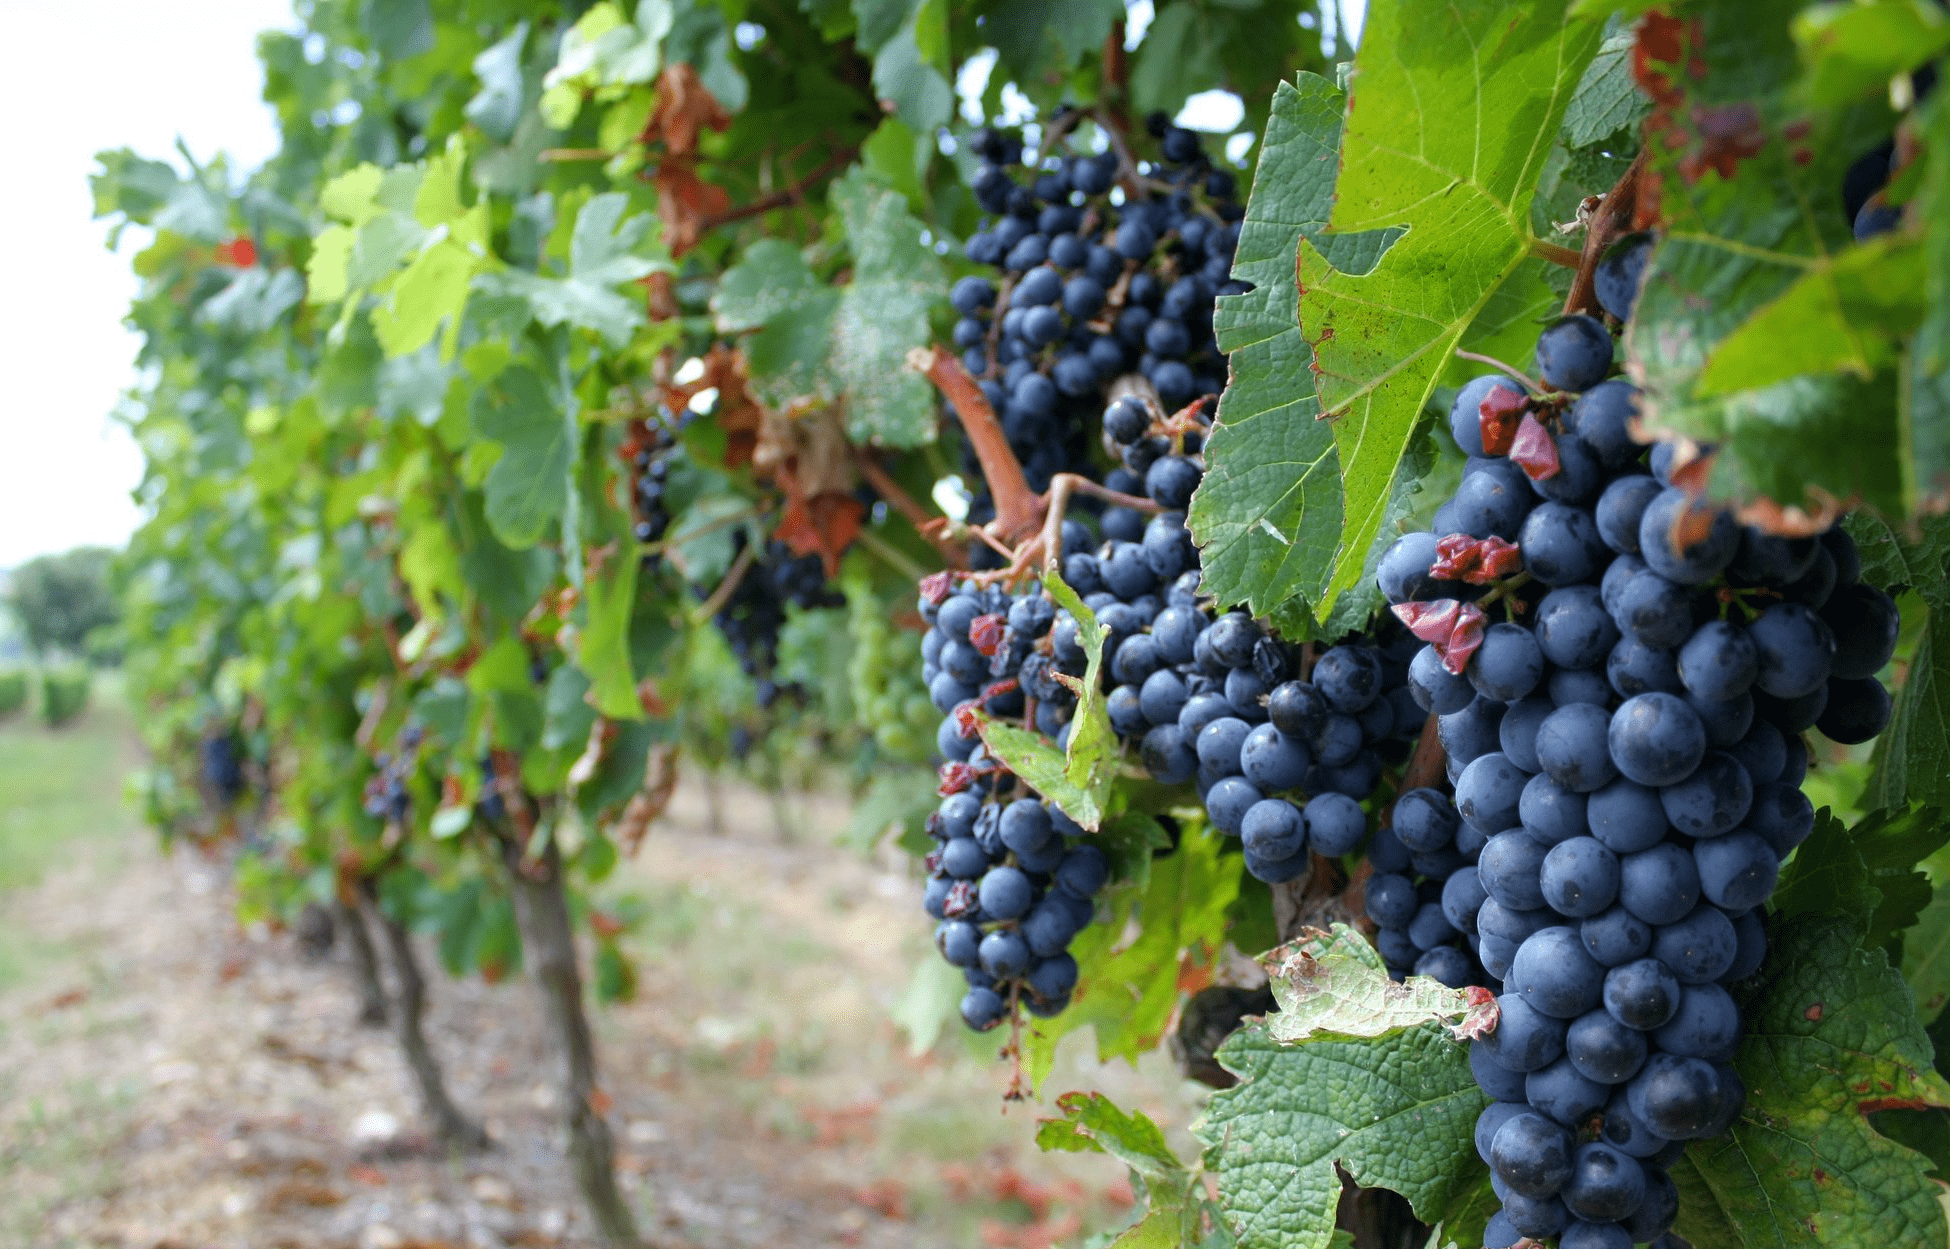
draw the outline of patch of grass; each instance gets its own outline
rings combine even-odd
[[[124,1087],[106,1087],[87,1081],[73,1081],[53,1104],[34,1098],[0,1127],[0,1176],[8,1177],[0,1202],[0,1242],[9,1245],[46,1244],[49,1214],[61,1207],[106,1193],[117,1182],[112,1145],[127,1132],[135,1104],[134,1091]]]
[[[147,836],[124,796],[125,779],[141,758],[117,674],[100,674],[90,707],[60,729],[48,729],[38,718],[19,712],[0,720],[0,989],[25,979],[30,968],[45,964],[54,952],[11,914],[4,901],[6,893],[35,885],[49,872],[82,858],[103,870],[113,870],[135,838]]]

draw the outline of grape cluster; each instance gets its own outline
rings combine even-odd
[[[208,734],[198,744],[199,767],[203,779],[224,805],[234,805],[244,792],[247,784],[240,741],[231,732]]]
[[[1303,675],[1304,654],[1268,635],[1245,612],[1216,612],[1198,599],[1198,560],[1183,513],[1204,473],[1199,454],[1210,423],[1197,407],[1160,421],[1137,395],[1114,400],[1103,416],[1104,435],[1123,461],[1105,483],[1125,493],[1147,495],[1161,510],[1148,518],[1133,508],[1109,507],[1101,523],[1108,540],[1097,552],[1065,555],[1062,572],[1107,626],[1108,714],[1119,736],[1132,743],[1152,777],[1167,783],[1195,782],[1214,828],[1242,839],[1248,871],[1270,884],[1291,880],[1307,867],[1309,851],[1335,857],[1355,850],[1368,830],[1361,801],[1374,791],[1385,766],[1403,761],[1426,718],[1405,690],[1406,661],[1416,642],[1399,628],[1384,646],[1355,639],[1325,650]],[[1153,591],[1166,587],[1162,608]]]
[[[761,710],[773,706],[781,696],[800,693],[794,687],[782,686],[774,680],[779,634],[786,621],[788,604],[804,609],[845,607],[845,595],[829,587],[820,555],[794,556],[783,541],[771,538],[712,618],[746,675],[757,683],[757,705]],[[748,540],[742,528],[734,532],[734,552],[743,552]]]
[[[1890,699],[1874,676],[1893,654],[1899,621],[1889,596],[1860,582],[1856,548],[1843,530],[1789,539],[1747,527],[1685,488],[1692,476],[1670,443],[1646,451],[1628,433],[1637,394],[1612,372],[1612,337],[1598,319],[1572,315],[1550,325],[1538,340],[1539,392],[1499,374],[1470,381],[1455,400],[1449,427],[1470,462],[1430,532],[1401,536],[1381,559],[1377,578],[1394,611],[1426,644],[1409,663],[1411,697],[1437,716],[1455,799],[1413,790],[1396,807],[1394,840],[1455,863],[1438,893],[1392,873],[1375,876],[1367,900],[1396,966],[1421,949],[1417,925],[1459,931],[1501,993],[1499,1026],[1472,1046],[1472,1070],[1494,1100],[1475,1132],[1503,1203],[1485,1245],[1561,1236],[1563,1249],[1620,1249],[1665,1235],[1678,1200],[1666,1170],[1688,1141],[1724,1133],[1746,1096],[1731,1065],[1742,1022],[1725,984],[1753,974],[1765,953],[1761,913],[1785,856],[1812,831],[1814,810],[1798,787],[1808,765],[1801,733],[1814,726],[1835,742],[1866,742],[1887,724]],[[1598,289],[1615,316],[1620,288]]]
[[[1093,897],[1109,879],[1109,859],[1060,808],[1041,799],[990,755],[978,736],[972,709],[979,705],[997,717],[1022,715],[1027,708],[1022,682],[1013,676],[991,682],[990,675],[1027,668],[1034,643],[1050,634],[1057,613],[1037,589],[1015,597],[1004,589],[966,584],[952,593],[944,576],[928,581],[919,604],[931,627],[923,643],[924,671],[935,706],[947,714],[937,735],[945,798],[927,825],[939,847],[927,856],[926,912],[937,920],[936,944],[946,961],[962,969],[969,986],[960,1007],[966,1025],[985,1031],[1010,1016],[1018,1002],[1039,1017],[1053,1016],[1068,1004],[1078,967],[1067,946],[1094,919]]]
[[[971,275],[958,281],[950,297],[959,317],[952,335],[965,367],[978,381],[1034,491],[1041,493],[1056,473],[1091,471],[1090,423],[1103,408],[1106,389],[1119,378],[1140,377],[1168,407],[1222,390],[1226,364],[1212,337],[1214,297],[1250,288],[1228,277],[1242,213],[1231,174],[1211,168],[1194,133],[1153,119],[1163,163],[1127,168],[1116,153],[1051,155],[1026,168],[1020,139],[994,130],[977,133],[973,148],[983,161],[972,184],[977,200],[994,218],[966,242],[968,259],[1001,270],[1001,281]],[[993,517],[993,501],[984,493],[973,500],[969,520],[982,524]],[[996,567],[995,553],[981,547],[971,549],[976,567]],[[973,476],[980,467],[969,449],[964,469]]]
[[[417,750],[423,739],[423,731],[419,725],[409,725],[400,732],[398,752],[381,752],[375,759],[378,770],[366,780],[363,795],[363,809],[367,815],[390,823],[403,824],[412,816],[412,799],[407,783],[417,766]]]
[[[633,535],[639,544],[660,542],[669,530],[671,518],[664,495],[677,436],[668,421],[643,422],[633,439],[630,460],[633,471],[632,501],[635,518]],[[643,556],[647,566],[654,566],[661,562],[661,554],[650,553]]]

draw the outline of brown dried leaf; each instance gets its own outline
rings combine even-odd
[[[728,210],[730,203],[728,194],[721,188],[699,178],[695,171],[693,160],[687,157],[671,157],[662,161],[650,175],[650,180],[656,189],[664,238],[673,257],[680,256],[697,244],[708,220]]]
[[[677,62],[666,67],[658,79],[656,106],[640,138],[646,144],[661,143],[670,155],[681,157],[695,152],[699,132],[705,128],[721,132],[731,124],[731,116],[702,83],[695,69],[689,63]]]

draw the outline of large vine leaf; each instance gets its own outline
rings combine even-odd
[[[1846,524],[1858,545],[1864,581],[1875,586],[1912,589],[1925,603],[1928,617],[1895,699],[1890,725],[1875,744],[1873,770],[1864,801],[1882,807],[1897,807],[1913,801],[1950,806],[1950,516],[1925,517],[1911,534],[1900,533],[1873,516],[1856,512]]]
[[[718,330],[729,333],[756,331],[746,344],[746,364],[752,388],[766,406],[776,410],[845,401],[847,433],[855,441],[910,447],[933,440],[935,409],[931,387],[905,366],[906,352],[930,341],[929,312],[946,294],[945,267],[921,238],[922,224],[908,212],[904,196],[875,182],[858,166],[833,186],[830,196],[841,217],[854,260],[850,283],[825,286],[795,247],[780,240],[762,240],[746,250],[740,262],[724,275],[712,304]]]
[[[1263,615],[1294,594],[1314,595],[1327,578],[1342,520],[1340,479],[1331,430],[1319,417],[1308,368],[1313,356],[1297,321],[1299,294],[1290,276],[1303,232],[1322,229],[1330,209],[1344,95],[1330,80],[1302,73],[1294,84],[1281,83],[1276,92],[1235,257],[1233,276],[1255,284],[1251,292],[1218,299],[1213,324],[1231,374],[1205,454],[1207,471],[1190,507],[1189,523],[1201,547],[1202,587],[1221,601],[1245,603]]]
[[[1773,901],[1782,915],[1825,914],[1841,909],[1864,922],[1864,946],[1878,948],[1912,927],[1933,896],[1928,876],[1916,867],[1950,840],[1950,826],[1936,807],[1876,811],[1848,828],[1826,808],[1818,814],[1815,829],[1784,868]]]
[[[1906,474],[1896,356],[1921,314],[1920,270],[1902,238],[1855,246],[1840,196],[1845,171],[1892,123],[1885,105],[1872,97],[1829,108],[1812,108],[1789,22],[1803,5],[1787,0],[1740,6],[1687,5],[1681,19],[1655,18],[1640,27],[1641,77],[1657,84],[1662,100],[1647,122],[1652,190],[1664,228],[1626,336],[1627,369],[1643,389],[1643,417],[1648,430],[1721,442],[1709,488],[1719,496],[1808,508],[1825,498],[1858,499],[1893,515],[1912,512],[1919,488]]]
[[[1941,1245],[1949,1233],[1926,1157],[1875,1133],[1866,1116],[1885,1109],[1950,1107],[1950,1086],[1932,1067],[1932,1051],[1909,990],[1880,951],[1861,949],[1862,928],[1856,916],[1794,917],[1776,928],[1763,972],[1739,994],[1747,1033],[1735,1063],[1748,1089],[1747,1109],[1725,1138],[1693,1144],[1671,1173],[1681,1189],[1680,1233],[1695,1243],[1742,1249],[1835,1245]]]
[[[473,283],[479,290],[524,300],[535,320],[547,328],[567,324],[596,332],[614,348],[626,345],[633,331],[646,321],[641,298],[619,293],[614,287],[672,267],[654,233],[655,220],[647,213],[625,218],[629,197],[619,191],[591,197],[578,213],[570,238],[567,274],[557,278],[513,268],[478,274]]]
[[[1215,1095],[1193,1130],[1207,1146],[1207,1166],[1218,1173],[1221,1202],[1241,1246],[1286,1249],[1325,1249],[1333,1237],[1341,1169],[1363,1187],[1384,1187],[1403,1194],[1426,1223],[1446,1219],[1445,1233],[1463,1244],[1478,1243],[1486,1171],[1475,1152],[1471,1133],[1487,1100],[1470,1073],[1466,1048],[1450,1038],[1441,1021],[1430,1021],[1370,1038],[1322,1037],[1290,1046],[1279,1044],[1265,1024],[1249,1024],[1229,1038],[1217,1055],[1242,1083]]]
[[[477,434],[502,446],[502,453],[484,480],[487,519],[497,539],[517,550],[535,545],[550,524],[561,517],[567,502],[567,470],[572,452],[562,416],[543,379],[526,365],[509,369],[475,394],[470,415]]]
[[[1359,579],[1381,527],[1421,408],[1466,331],[1529,254],[1529,205],[1567,106],[1599,44],[1599,24],[1569,16],[1563,3],[1514,4],[1489,0],[1434,8],[1394,0],[1370,6],[1355,67],[1330,230],[1342,234],[1402,226],[1407,232],[1366,276],[1340,272],[1314,244],[1303,240],[1299,254],[1300,325],[1312,349],[1321,410],[1334,420],[1345,508],[1335,566],[1322,606]]]

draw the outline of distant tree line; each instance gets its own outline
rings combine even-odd
[[[99,663],[118,663],[123,645],[119,633],[121,607],[115,584],[116,551],[101,546],[83,546],[58,554],[39,556],[9,573],[3,599],[19,626],[28,647],[37,659],[86,658]]]

